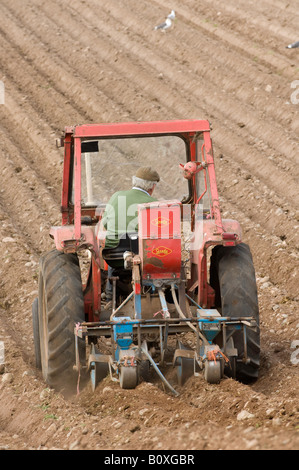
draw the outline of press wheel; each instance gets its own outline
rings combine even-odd
[[[136,366],[122,366],[121,365],[119,374],[120,386],[123,389],[134,389],[137,385],[138,381],[137,368]]]
[[[222,372],[221,361],[217,360],[218,361],[211,360],[213,361],[206,361],[205,363],[204,372],[204,376],[206,381],[211,384],[215,384],[220,382],[222,376]]]

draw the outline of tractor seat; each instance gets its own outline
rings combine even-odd
[[[127,233],[121,236],[118,246],[114,248],[104,248],[102,251],[102,256],[108,265],[114,268],[124,268],[124,262],[123,255],[126,251],[130,251],[134,253],[134,254],[138,254],[138,233],[132,232],[134,233]]]

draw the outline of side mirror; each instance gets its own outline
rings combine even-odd
[[[189,179],[190,179],[196,174],[200,171],[204,169],[205,167],[204,163],[200,162],[192,162],[190,161],[185,164],[186,165],[180,164],[179,165],[182,170],[183,170],[183,174],[184,178]]]

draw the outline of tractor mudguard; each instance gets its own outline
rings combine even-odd
[[[50,232],[50,237],[54,239],[56,250],[69,253],[75,253],[78,249],[79,245],[80,247],[93,248],[96,252],[96,247],[97,245],[93,226],[81,226],[81,238],[76,240],[75,235],[74,225],[66,225],[62,226],[55,226],[51,227]]]

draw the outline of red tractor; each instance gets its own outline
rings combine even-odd
[[[247,382],[258,378],[260,348],[258,301],[254,267],[249,247],[242,240],[241,227],[236,220],[222,219],[216,181],[209,121],[204,120],[179,120],[171,121],[68,126],[59,144],[64,147],[64,160],[62,198],[62,224],[51,228],[50,234],[55,244],[55,249],[41,257],[39,275],[39,294],[33,305],[33,324],[37,366],[41,368],[45,381],[54,388],[64,386],[68,380],[84,371],[90,376],[93,390],[101,379],[108,374],[124,388],[135,388],[140,380],[150,380],[151,371],[155,371],[173,393],[178,393],[162,372],[170,364],[176,368],[179,387],[189,376],[202,371],[208,383],[218,383],[225,375]],[[101,224],[103,213],[112,193],[129,185],[134,171],[145,163],[153,164],[162,177],[157,189],[157,201],[138,205],[137,231],[126,234],[126,242],[120,242],[117,250],[105,249],[105,233]],[[114,267],[112,303],[103,302],[108,265]]]

